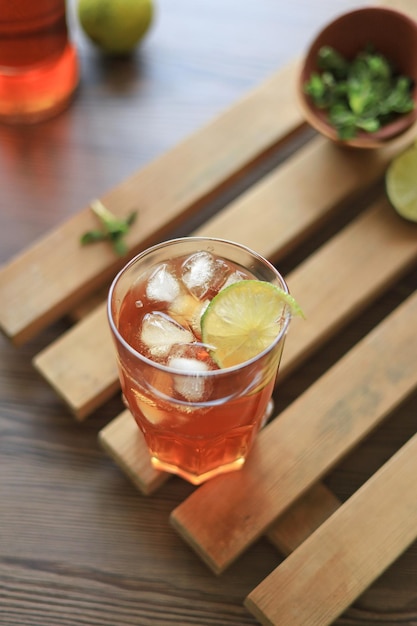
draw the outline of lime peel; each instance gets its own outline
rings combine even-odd
[[[130,54],[146,35],[153,21],[154,15],[154,5],[153,0],[78,0],[77,12],[80,24],[86,36],[104,52],[111,55],[121,56]]]
[[[275,285],[264,281],[254,280],[244,280],[230,285],[218,293],[212,300],[205,311],[201,319],[202,340],[206,345],[216,346],[211,354],[221,368],[234,366],[249,360],[259,354],[271,345],[281,332],[287,317],[297,315],[304,317],[301,308],[290,294]]]
[[[404,218],[410,221],[417,222],[417,142],[414,145],[398,155],[392,160],[387,169],[385,177],[386,193],[391,204],[397,213]]]

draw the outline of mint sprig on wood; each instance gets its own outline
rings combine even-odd
[[[102,228],[88,231],[82,235],[80,241],[82,245],[85,245],[102,241],[110,241],[114,250],[119,256],[124,256],[128,251],[127,246],[124,240],[124,236],[128,233],[137,216],[137,211],[132,212],[125,218],[121,218],[116,216],[104,206],[100,200],[97,199],[91,202],[90,207],[99,220]]]

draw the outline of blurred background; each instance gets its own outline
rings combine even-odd
[[[88,204],[92,198],[99,196],[197,129],[271,75],[280,67],[303,52],[317,29],[332,17],[364,3],[351,0],[248,0],[238,2],[234,0],[154,0],[154,18],[151,28],[129,58],[107,58],[86,36],[79,23],[77,12],[77,0],[67,0],[69,34],[79,50],[80,84],[72,105],[56,118],[28,127],[0,126],[0,170],[3,174],[0,198],[0,228],[14,230],[0,250],[0,261],[4,262],[17,252],[12,242],[17,234],[21,250],[39,236]],[[32,206],[31,221],[19,214],[17,207],[29,202]],[[51,184],[51,172],[57,186]],[[19,187],[15,185],[16,176],[20,181]]]

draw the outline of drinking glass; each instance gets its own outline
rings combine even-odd
[[[78,83],[78,67],[76,51],[69,39],[66,18],[66,0],[0,0],[0,121],[8,123],[28,123],[40,121],[61,111],[68,103]]]
[[[193,303],[198,298],[207,306],[207,293],[215,294],[221,287],[220,272],[269,282],[289,293],[285,281],[272,264],[247,247],[228,241],[212,238],[188,237],[168,241],[152,247],[133,258],[118,274],[111,285],[108,300],[108,318],[116,350],[121,386],[124,399],[143,434],[148,447],[152,463],[157,469],[178,474],[193,484],[199,484],[218,474],[240,468],[247,457],[257,433],[267,418],[290,317],[289,311],[284,313],[279,334],[269,347],[254,358],[232,367],[208,369],[202,366],[200,360],[206,358],[207,351],[198,334],[190,336],[190,328],[195,328],[195,314],[188,307],[188,297]],[[194,282],[198,283],[200,274],[206,274],[213,284],[188,294],[189,284],[183,286],[181,275],[185,268],[194,273]],[[161,328],[153,329],[145,349],[140,342],[141,331],[138,319],[144,316],[162,323]],[[174,334],[171,339],[170,307],[176,311],[176,298],[183,298],[184,306],[180,327],[172,326]],[[166,362],[154,360],[153,355],[159,358],[168,346],[179,358]],[[210,271],[203,267],[203,259],[209,259]],[[178,286],[172,280],[172,273],[180,277]],[[171,272],[167,279],[166,268]],[[153,299],[149,301],[149,291]]]

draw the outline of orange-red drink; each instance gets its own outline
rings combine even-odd
[[[78,67],[75,49],[68,39],[65,0],[0,0],[0,120],[7,122],[35,122],[56,113],[66,106],[78,82]]]
[[[285,294],[289,294],[284,280],[272,265],[254,252],[240,245],[217,239],[191,237],[166,242],[149,249],[131,260],[115,279],[109,292],[108,311],[110,326],[117,350],[121,385],[124,398],[145,438],[155,468],[178,474],[194,484],[198,484],[220,473],[240,468],[245,460],[257,433],[267,416],[290,315],[287,306],[276,311],[276,334],[264,350],[245,361],[230,366],[225,352],[204,341],[205,328],[213,326],[215,294],[234,294],[238,283],[252,288],[258,280],[275,285]],[[242,310],[242,321],[246,316],[246,306]]]

